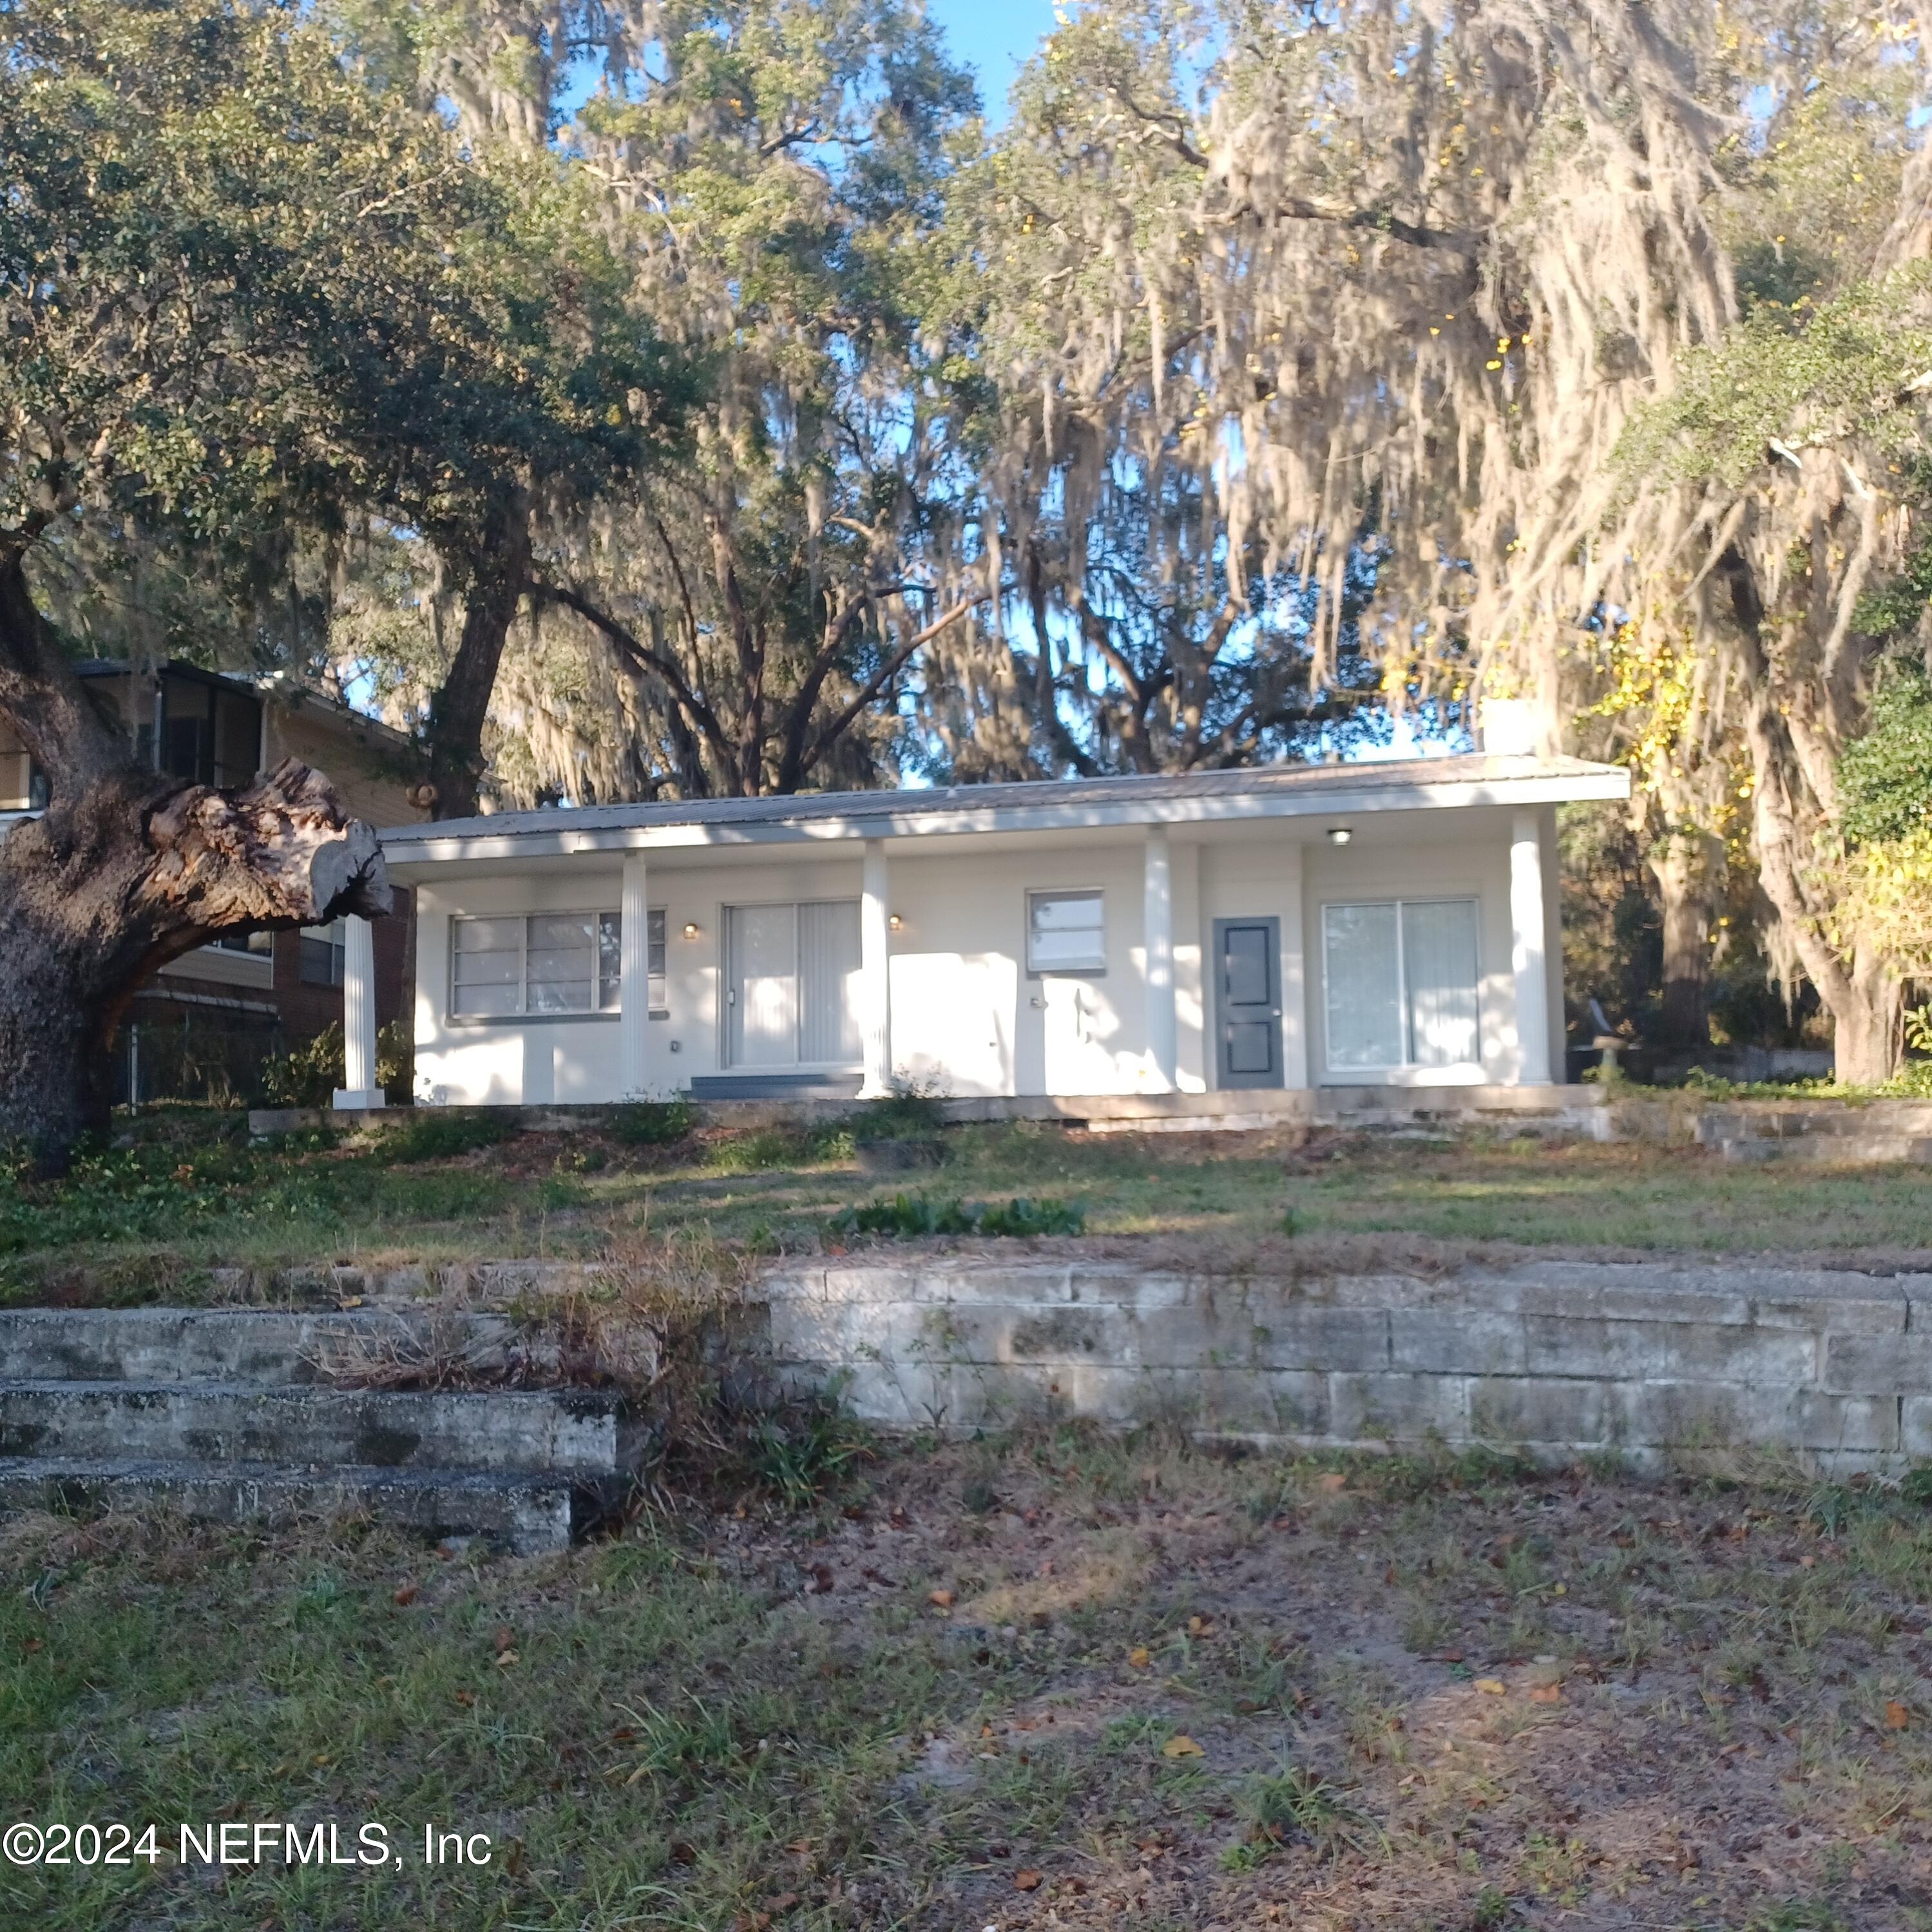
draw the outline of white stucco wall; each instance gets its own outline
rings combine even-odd
[[[890,910],[901,922],[891,940],[892,1061],[896,1075],[952,1096],[1136,1092],[1156,1084],[1147,1048],[1144,838],[1132,831],[1001,840],[902,838],[888,841]],[[1480,1067],[1465,1077],[1507,1084],[1517,1077],[1507,811],[1408,813],[1360,830],[1350,845],[1336,848],[1316,822],[1174,829],[1171,842],[1178,1084],[1186,1091],[1217,1085],[1214,921],[1270,916],[1280,926],[1284,1084],[1328,1084],[1321,968],[1322,907],[1337,901],[1467,895],[1478,902]],[[427,866],[408,875],[419,885],[416,1024],[418,1097],[445,1103],[560,1103],[621,1100],[617,1016],[462,1020],[449,1016],[451,916],[617,909],[620,867],[604,853],[536,862],[518,872],[468,875]],[[664,1096],[727,1069],[723,1063],[724,938],[728,907],[860,897],[862,855],[856,842],[824,850],[710,850],[646,856],[649,904],[665,911],[668,1016],[648,1023],[646,1091]],[[1100,974],[1041,979],[1026,970],[1027,894],[1052,888],[1098,890],[1104,895],[1107,968]],[[1544,871],[1554,1068],[1563,1064],[1553,812],[1544,814]]]
[[[1442,836],[1388,845],[1358,842],[1340,849],[1324,843],[1310,848],[1303,895],[1307,946],[1306,1017],[1310,1084],[1355,1084],[1364,1078],[1360,1073],[1331,1071],[1326,1055],[1326,994],[1322,978],[1322,908],[1328,904],[1396,898],[1474,898],[1478,905],[1478,1030],[1481,1055],[1480,1071],[1459,1075],[1448,1070],[1386,1077],[1421,1084],[1449,1084],[1458,1078],[1508,1084],[1520,1078],[1510,922],[1508,829],[1504,814],[1469,814],[1470,824],[1458,828],[1452,815],[1443,814]],[[1560,1028],[1561,1001],[1555,1000]]]

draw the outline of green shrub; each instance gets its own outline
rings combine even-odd
[[[343,1025],[334,1022],[310,1040],[284,1054],[268,1056],[262,1063],[261,1079],[264,1102],[272,1107],[327,1108],[346,1080]],[[399,1018],[382,1028],[378,1033],[376,1078],[390,1105],[409,1106],[412,1098],[412,1037],[407,1022]]]
[[[1016,1198],[1004,1204],[967,1202],[957,1198],[938,1200],[900,1193],[892,1199],[844,1209],[831,1219],[827,1228],[834,1236],[880,1235],[901,1238],[968,1234],[1012,1238],[1084,1234],[1085,1212],[1081,1204]]]
[[[626,1104],[614,1111],[608,1130],[612,1138],[627,1145],[653,1146],[671,1144],[686,1138],[697,1126],[697,1112],[689,1099],[682,1096],[665,1102],[640,1102]]]

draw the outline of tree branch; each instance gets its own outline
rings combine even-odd
[[[577,592],[562,586],[532,580],[529,587],[533,598],[554,602],[575,613],[601,632],[624,656],[659,679],[720,758],[728,764],[732,753],[722,724],[712,709],[695,692],[675,661],[643,641],[621,622]]]
[[[965,614],[990,600],[992,592],[983,592],[956,603],[910,638],[899,650],[890,656],[866,686],[817,736],[799,764],[801,775],[811,772],[826,752],[878,697],[917,651]]]

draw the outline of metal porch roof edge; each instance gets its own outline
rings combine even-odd
[[[929,790],[896,790],[548,809],[391,828],[380,835],[390,863],[431,864],[688,847],[794,844],[933,834],[1076,830],[1139,824],[1176,826],[1258,819],[1624,798],[1630,777],[1624,768],[1575,759],[1468,754],[1433,759],[1255,769],[1082,780],[996,783]]]

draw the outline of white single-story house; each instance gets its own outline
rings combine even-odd
[[[1325,1086],[1543,1084],[1562,1077],[1564,1040],[1554,808],[1562,801],[1627,796],[1624,770],[1567,758],[1474,755],[1168,776],[545,810],[395,828],[381,835],[392,876],[416,890],[416,1094],[427,1104],[572,1104],[672,1096],[881,1095],[902,1082],[952,1096],[1120,1094]],[[366,927],[350,934],[344,975],[350,1106],[373,1102],[373,1030],[362,984],[370,956]]]

